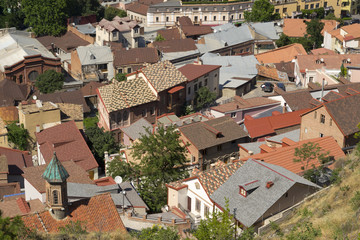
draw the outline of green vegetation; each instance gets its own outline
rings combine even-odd
[[[216,94],[212,92],[206,87],[205,86],[200,88],[199,89],[196,93],[195,100],[195,109],[197,110],[201,110],[202,108],[210,106],[215,100],[216,98]]]
[[[27,129],[25,129],[23,125],[19,126],[14,122],[8,125],[7,126],[8,134],[8,138],[9,142],[13,143],[17,149],[24,150],[22,151],[28,150],[30,149],[31,143],[31,138]]]
[[[338,74],[342,77],[346,77],[348,75],[348,71],[346,67],[345,68],[343,64],[342,63],[340,70],[340,74]]]
[[[47,70],[42,74],[38,76],[36,80],[35,85],[40,91],[42,93],[52,93],[56,91],[57,90],[61,90],[63,86],[64,82],[64,75],[61,73],[59,73],[54,70]]]
[[[116,80],[120,82],[122,81],[126,81],[127,79],[126,74],[124,73],[117,73],[115,77]]]
[[[202,1],[182,1],[182,5],[201,4],[219,4],[219,2],[217,1],[204,1],[200,0]],[[240,0],[228,1],[224,0],[226,1],[221,1],[222,4],[229,3],[242,2],[246,2],[251,0]]]
[[[105,13],[104,18],[110,21],[116,16],[122,17],[126,17],[127,15],[126,11],[109,6],[105,8]]]
[[[163,41],[166,39],[160,34],[159,33],[155,39],[156,42]]]
[[[143,135],[134,145],[132,155],[134,159],[137,163],[122,163],[118,160],[113,160],[107,169],[112,177],[119,175],[125,179],[132,179],[138,182],[138,190],[141,196],[153,212],[160,212],[161,208],[167,203],[167,190],[165,184],[188,177],[188,173],[185,168],[184,164],[186,160],[185,154],[187,149],[181,145],[181,141],[178,134],[173,126],[169,126],[166,130],[161,124],[154,135],[150,129],[147,129],[147,135]]]
[[[11,27],[16,27],[16,28],[21,30],[25,28],[24,21],[25,16],[21,8],[21,0],[4,0],[0,1],[0,28]]]
[[[89,117],[85,118],[83,122],[85,129],[87,129],[91,127],[97,127],[97,124],[99,120],[98,121],[98,117],[94,116],[96,117]]]
[[[267,22],[275,20],[280,19],[280,17],[279,13],[274,13],[274,5],[273,5],[267,0],[255,0],[255,1],[252,7],[251,11],[245,11],[244,13],[244,17],[247,22]]]
[[[319,7],[321,8],[314,9],[308,10],[310,9],[305,9],[301,10],[302,14],[303,17],[309,19],[309,18],[314,19],[312,18],[323,19],[325,16],[325,11],[323,7]]]
[[[139,240],[178,240],[180,239],[180,235],[179,235],[177,230],[173,227],[163,227],[155,225],[153,227],[149,228],[142,229],[140,232],[132,234],[135,238]]]
[[[320,165],[322,165],[328,160],[328,156],[329,152],[323,152],[322,148],[320,147],[318,143],[308,142],[309,143],[304,143],[301,147],[297,148],[295,148],[295,152],[294,154],[295,158],[292,160],[295,162],[300,162],[302,166],[301,169],[305,171],[306,171],[310,168],[308,167],[315,168],[315,165],[313,164],[309,166],[310,162],[314,161],[316,159],[318,160]]]

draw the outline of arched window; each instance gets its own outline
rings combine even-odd
[[[30,81],[35,81],[36,79],[39,75],[40,74],[36,71],[33,71],[29,73],[28,77]]]
[[[55,190],[53,192],[53,204],[58,204],[59,200],[58,202],[59,199],[58,198],[58,192],[59,191]]]

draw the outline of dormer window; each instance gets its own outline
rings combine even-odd
[[[239,194],[245,197],[246,197],[256,190],[260,185],[260,181],[258,180],[254,180],[256,181],[251,181],[247,183],[239,185]]]
[[[245,197],[247,196],[247,193],[245,189],[241,186],[239,186],[239,194]]]
[[[96,59],[96,58],[92,53],[90,56],[91,61],[92,60]]]

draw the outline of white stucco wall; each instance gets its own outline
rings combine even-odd
[[[27,201],[37,199],[39,199],[43,204],[46,200],[46,193],[41,193],[32,185],[25,179],[24,178],[25,194],[25,200]]]
[[[214,205],[208,196],[200,183],[198,179],[194,179],[187,182],[186,183],[188,186],[187,196],[191,198],[191,213],[195,215],[195,216],[199,215],[201,219],[205,218],[204,210],[205,208],[205,204],[209,209],[209,214],[211,214],[213,209],[213,205]],[[201,203],[200,212],[196,211],[196,199],[200,200]],[[201,186],[197,189],[195,183],[197,183]]]
[[[225,116],[225,114],[221,112],[216,111],[211,109],[211,111],[210,111],[212,115],[216,118],[218,118],[224,116]]]

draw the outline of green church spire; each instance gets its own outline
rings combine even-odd
[[[59,160],[58,159],[55,152],[54,153],[53,157],[42,176],[47,182],[52,183],[60,183],[66,181],[66,180],[69,176],[68,172],[66,170]]]

